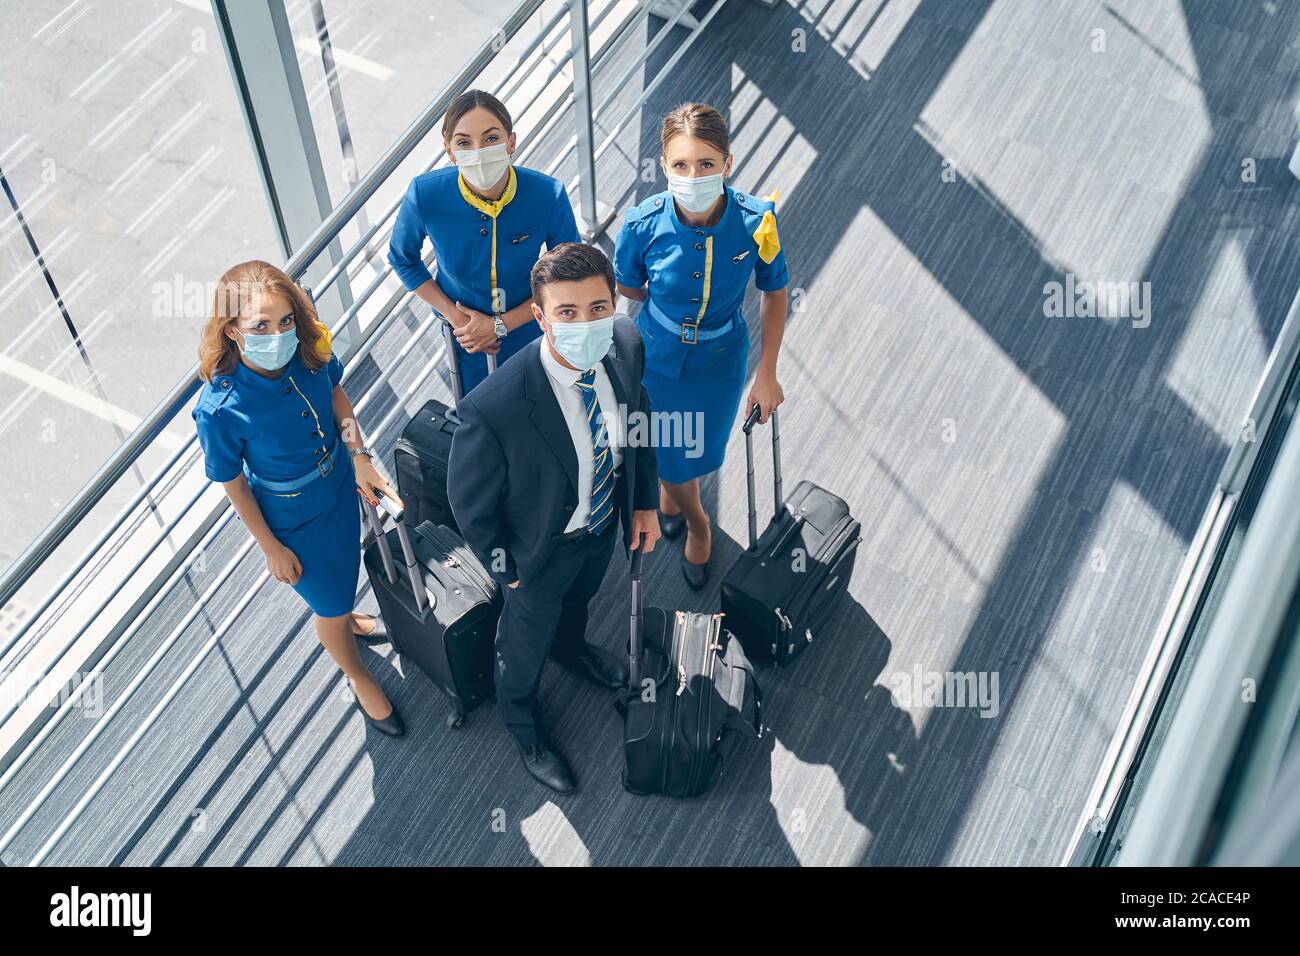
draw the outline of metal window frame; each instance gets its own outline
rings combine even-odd
[[[484,70],[502,48],[501,37],[512,38],[543,5],[543,0],[524,0],[464,67],[289,258],[284,270],[297,280],[329,248],[335,261],[321,284],[321,290],[335,285],[347,266],[401,205],[395,202],[384,218],[367,230],[344,255],[337,254],[338,233],[363,211],[365,204],[439,122],[450,99]],[[154,410],[42,535],[0,578],[0,604],[6,603],[179,411],[184,409],[200,386],[196,366]],[[631,32],[625,22],[594,57],[590,55],[587,0],[567,0],[571,34],[580,32],[581,56],[569,58],[585,73],[571,84],[571,96],[559,98],[547,111],[540,126],[545,126],[564,107],[574,105],[580,131],[574,142],[581,149],[578,187],[595,197],[594,160],[645,102],[726,1],[718,0],[651,82],[600,150],[593,150],[592,137],[581,135],[584,125],[591,129],[590,72]],[[102,673],[148,614],[182,579],[189,567],[233,520],[234,511],[225,499],[213,508],[199,532],[174,555],[168,571],[155,577],[142,613],[129,625],[119,621],[109,648],[96,656],[95,670],[64,699],[59,709],[19,745],[23,749],[0,774],[0,790],[12,780],[75,705],[95,674]],[[9,846],[170,649],[250,553],[255,542],[247,540],[90,732],[0,839],[0,853]],[[199,651],[45,841],[27,865],[41,864],[206,658],[270,577],[264,571],[210,636]],[[381,313],[383,317],[366,330],[347,364],[348,375],[368,356],[381,335],[415,296],[402,290]],[[369,434],[375,439],[389,429],[443,358],[441,349],[417,373],[411,385]],[[416,334],[354,405],[358,413],[369,403],[419,338]],[[346,324],[392,273],[388,266],[341,316],[334,329]],[[502,88],[549,33],[557,18],[553,17],[499,84]],[[643,8],[627,17],[629,23],[645,18]],[[160,481],[166,469],[153,476],[149,489]],[[619,0],[611,0],[599,22]]]

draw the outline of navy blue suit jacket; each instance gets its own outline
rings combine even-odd
[[[518,579],[525,581],[544,566],[577,507],[578,462],[571,435],[538,352],[547,344],[544,336],[528,344],[462,399],[459,408],[461,422],[454,434],[449,460],[448,495],[460,531],[488,573],[504,587]],[[616,317],[612,350],[602,359],[620,406],[645,416],[641,434],[649,436],[650,399],[641,381],[644,367],[644,342],[631,319]],[[631,547],[631,511],[658,508],[658,479],[654,447],[648,438],[637,447],[624,447],[621,474],[615,489],[616,506],[622,523],[625,550]],[[609,418],[615,410],[601,410]]]

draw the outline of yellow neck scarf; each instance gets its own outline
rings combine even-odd
[[[462,175],[458,173],[458,185],[463,199],[471,206],[495,219],[499,213],[515,196],[517,184],[515,171],[512,164],[508,169],[508,179],[506,188],[500,199],[494,201],[485,199],[473,193]]]
[[[492,221],[489,286],[493,313],[506,312],[506,305],[503,299],[503,292],[498,286],[497,263],[497,218],[500,212],[515,196],[517,183],[515,169],[512,164],[508,169],[508,178],[506,188],[500,199],[493,201],[479,197],[471,191],[463,176],[458,173],[458,183],[462,197],[470,206],[491,217]]]

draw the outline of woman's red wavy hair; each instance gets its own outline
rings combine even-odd
[[[239,345],[227,332],[249,314],[254,295],[282,294],[292,305],[299,344],[299,355],[304,364],[313,369],[323,368],[331,356],[330,333],[319,320],[311,297],[282,270],[263,260],[252,260],[230,267],[217,283],[209,316],[201,334],[199,350],[199,376],[209,382],[217,375],[229,373],[239,360]]]

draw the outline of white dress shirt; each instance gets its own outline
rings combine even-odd
[[[541,360],[569,430],[578,462],[578,503],[565,529],[565,533],[585,527],[589,524],[595,453],[581,390],[576,383],[583,373],[565,366],[552,354],[548,340],[543,338],[540,349]],[[622,451],[625,445],[625,426],[609,376],[602,361],[595,365],[595,390],[609,439],[612,469],[617,469],[622,463]]]

